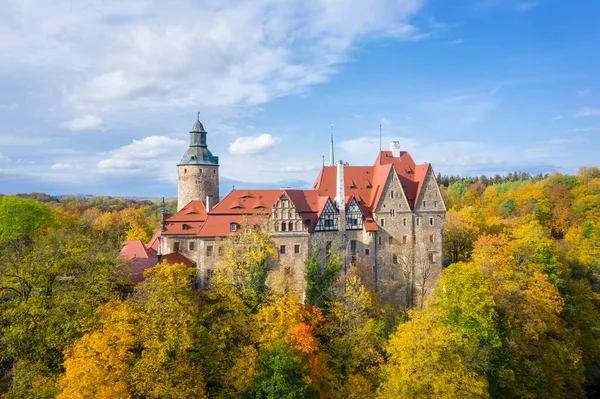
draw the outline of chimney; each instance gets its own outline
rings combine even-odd
[[[339,160],[337,163],[337,174],[336,197],[336,202],[337,206],[340,211],[345,210],[345,202],[344,179],[344,168],[343,161]]]
[[[392,153],[392,157],[396,158],[400,157],[400,146],[399,141],[392,141],[390,145],[390,149]]]
[[[209,212],[211,208],[210,207],[210,196],[207,195],[206,198],[206,212]]]

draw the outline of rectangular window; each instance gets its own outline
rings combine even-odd
[[[173,251],[175,252],[179,252],[180,248],[180,244],[177,240],[175,243],[174,241]]]
[[[286,252],[286,246],[284,245],[280,245],[280,254],[285,254]]]
[[[416,220],[416,225],[419,226],[420,226],[420,217],[417,217]]]
[[[390,193],[390,198],[393,199],[394,197],[394,193],[393,189]]]
[[[194,251],[195,247],[195,242],[191,241],[190,241],[188,246],[189,250],[190,251]]]
[[[429,219],[429,223],[432,227],[434,224],[434,217],[430,217]]]
[[[429,236],[429,242],[432,242],[430,243],[434,242],[434,236],[435,235],[431,234]]]
[[[402,222],[403,226],[407,226],[407,218],[403,218]]]
[[[378,237],[379,245],[382,245],[382,237],[380,236]]]
[[[210,269],[207,270],[207,274],[206,278],[207,282],[211,282],[209,281],[213,278],[214,272],[214,270]]]
[[[434,201],[434,208],[437,208],[437,201]]]
[[[398,264],[398,256],[394,254],[392,257],[392,263],[394,264]]]
[[[235,223],[230,223],[230,231],[233,232],[237,231],[237,224]]]
[[[351,240],[350,245],[351,243],[351,253],[355,253],[356,251],[357,244],[356,240]]]
[[[281,225],[281,229],[282,233],[284,231],[286,231],[286,222],[282,222]]]
[[[407,235],[403,235],[402,238],[402,243],[405,244],[407,243]]]
[[[305,226],[308,227],[309,227],[311,222],[309,222],[311,221],[307,219],[306,221],[305,219]]]
[[[422,207],[425,208],[426,206],[426,202],[424,199],[422,202]]]
[[[295,244],[294,247],[294,253],[296,254],[300,253],[300,246],[299,244]]]
[[[365,255],[368,256],[370,255],[370,250],[371,249],[367,248],[365,250]]]
[[[224,254],[224,248],[223,246],[219,246],[218,249],[218,255],[221,256]]]
[[[212,256],[213,252],[213,247],[212,245],[208,245],[206,248],[206,256],[208,257]]]
[[[390,216],[393,216],[391,217],[395,216],[395,210],[394,209],[390,209]]]
[[[383,228],[385,224],[385,221],[382,217],[382,219],[380,219],[380,224]]]
[[[430,252],[429,255],[429,259],[430,263],[434,263],[435,261],[435,254],[432,252]]]
[[[394,281],[396,280],[395,274],[391,274],[390,277],[391,280]]]
[[[326,219],[324,220],[325,224],[325,227],[333,227],[333,220],[331,219]]]
[[[289,222],[288,225],[288,231],[293,231],[293,222]]]

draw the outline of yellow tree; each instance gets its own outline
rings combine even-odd
[[[233,288],[252,306],[257,306],[265,295],[268,270],[272,268],[276,255],[274,243],[271,236],[265,229],[252,227],[244,223],[243,231],[238,235],[228,237],[220,243],[223,253],[215,271],[215,275],[211,281],[211,285],[218,286],[226,285]]]
[[[130,378],[132,389],[137,396],[149,398],[177,398],[202,397],[204,393],[204,379],[198,363],[201,349],[199,345],[204,335],[204,330],[200,325],[200,319],[198,302],[192,288],[195,271],[182,264],[171,265],[162,263],[145,272],[145,281],[137,287],[131,300],[139,318],[138,336],[141,354],[132,368]]]
[[[452,262],[467,261],[470,257],[470,253],[473,247],[473,245],[479,234],[479,230],[477,223],[468,210],[464,209],[459,211],[449,210],[446,215],[446,220],[443,233],[444,241],[444,252],[447,258]]]
[[[459,350],[466,344],[461,336],[450,327],[442,322],[443,315],[435,306],[421,311],[412,311],[410,321],[399,326],[397,331],[391,336],[387,346],[388,360],[383,367],[383,375],[384,381],[381,385],[378,392],[378,398],[405,398],[409,399],[424,398],[489,398],[486,379],[468,368],[464,363]]]
[[[56,399],[100,398],[105,399],[131,398],[131,394],[127,383],[134,358],[133,350],[136,342],[135,333],[135,315],[127,302],[112,302],[98,307],[97,314],[98,320],[90,325],[86,334],[66,350],[64,366],[65,372],[60,379],[60,393]]]

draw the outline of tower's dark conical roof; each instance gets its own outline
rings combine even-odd
[[[179,165],[218,165],[218,157],[214,156],[207,147],[206,138],[207,133],[199,119],[199,113],[198,118],[190,132],[190,145],[183,157]]]

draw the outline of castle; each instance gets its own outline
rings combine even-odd
[[[416,165],[409,154],[401,150],[398,142],[392,142],[390,151],[380,151],[372,166],[350,166],[334,160],[333,135],[330,144],[330,161],[328,166],[323,166],[310,190],[282,188],[277,190],[233,190],[221,199],[219,193],[219,158],[211,153],[207,144],[207,132],[198,118],[190,132],[190,145],[177,167],[178,179],[177,213],[165,217],[159,240],[160,253],[166,254],[176,252],[196,263],[200,285],[207,285],[222,253],[220,244],[223,238],[239,233],[247,224],[264,226],[272,235],[278,255],[278,265],[294,278],[301,289],[304,285],[304,261],[316,250],[322,263],[332,245],[340,254],[345,267],[358,261],[368,265],[374,283],[405,280],[410,275],[416,292],[428,293],[441,271],[443,262],[442,243],[446,209],[431,164]]]

